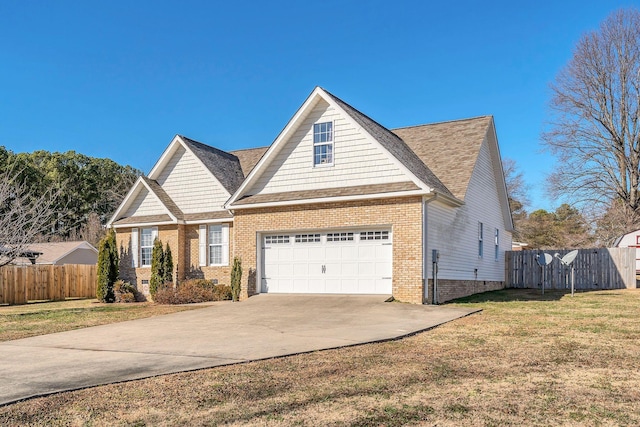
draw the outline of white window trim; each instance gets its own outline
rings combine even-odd
[[[322,121],[313,124],[312,129],[312,144],[313,148],[312,155],[312,161],[313,167],[326,167],[333,166],[335,161],[335,125],[334,121]],[[331,141],[321,142],[316,143],[314,140],[315,131],[314,130],[316,125],[324,124],[322,123],[331,123]],[[330,145],[331,147],[331,162],[325,163],[316,163],[316,159],[315,150],[317,146]]]
[[[229,265],[229,223],[224,224],[212,224],[208,225],[204,224],[199,225],[199,264],[201,267],[208,266],[216,267]],[[222,248],[222,263],[209,263],[210,252],[210,247],[215,244],[211,244],[209,237],[210,230],[215,227],[220,227],[222,234],[222,243],[214,245],[220,245]]]
[[[494,255],[495,261],[499,261],[499,247],[500,249],[499,240],[499,230],[500,229],[496,228],[494,234]]]
[[[147,227],[140,230],[140,240],[139,249],[140,250],[136,251],[139,258],[138,266],[142,268],[150,268],[152,260],[152,254],[150,258],[150,263],[147,265],[143,265],[142,250],[149,247],[151,248],[151,251],[153,251],[153,246],[155,241],[158,237],[158,227]],[[145,230],[151,230],[152,243],[151,246],[142,246],[142,235]]]

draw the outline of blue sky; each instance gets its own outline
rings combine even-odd
[[[269,145],[315,86],[323,87],[389,128],[492,114],[495,118],[502,155],[516,160],[531,188],[532,208],[553,209],[558,203],[545,197],[544,178],[553,167],[553,158],[541,151],[540,134],[548,117],[549,84],[571,56],[574,44],[587,31],[596,29],[609,13],[622,7],[640,7],[639,2],[582,0],[522,2],[514,1],[336,1],[314,2],[292,1],[108,1],[23,1],[0,2],[0,128],[3,138],[0,144],[15,152],[40,150],[59,151],[72,150],[95,157],[108,157],[148,172],[174,135],[178,133],[225,150]]]

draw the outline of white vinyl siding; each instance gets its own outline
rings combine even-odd
[[[219,224],[217,225],[199,225],[199,266],[225,266],[229,265],[229,224]]]
[[[319,101],[299,127],[288,140],[283,142],[280,150],[247,194],[270,193],[377,184],[409,181],[407,176],[376,143],[366,138],[360,127],[349,117],[344,117],[323,101]],[[333,122],[333,167],[313,167],[314,146],[313,141],[313,125],[321,122]]]
[[[152,215],[165,214],[166,210],[155,195],[151,194],[143,185],[139,193],[132,202],[127,210],[123,215],[124,217],[139,216]]]
[[[229,195],[211,174],[198,160],[194,155],[186,150],[180,145],[167,164],[160,172],[156,180],[169,196],[184,213],[195,213],[221,210]]]
[[[440,253],[438,268],[438,277],[442,279],[463,280],[504,281],[504,251],[511,248],[511,233],[505,230],[505,222],[498,197],[495,176],[492,169],[491,158],[487,141],[482,144],[477,163],[472,174],[465,198],[465,205],[454,208],[438,201],[427,203],[427,240],[429,255],[432,249],[438,249]],[[491,230],[498,229],[498,260],[490,256],[478,257],[479,243],[478,233],[479,221],[483,223],[484,233],[489,233],[489,241],[491,241]],[[431,263],[427,262],[428,277],[432,278]]]

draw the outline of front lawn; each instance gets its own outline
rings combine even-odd
[[[574,297],[549,291],[542,300],[538,291],[508,290],[488,293],[457,301],[454,305],[482,308],[483,312],[472,315],[405,339],[165,376],[38,398],[0,408],[0,425],[298,425],[370,426],[431,425],[445,426],[598,425],[640,425],[640,289],[579,293]]]
[[[0,306],[0,341],[5,341],[99,325],[118,322],[171,313],[195,308],[198,306],[167,306],[150,303],[109,304],[99,303],[94,299],[80,299],[55,302],[40,302],[11,306]]]

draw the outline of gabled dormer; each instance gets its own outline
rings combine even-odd
[[[392,197],[398,195],[439,194],[455,203],[459,202],[429,169],[399,137],[338,98],[318,86],[309,96],[226,205],[229,209],[284,204],[297,204],[331,200],[342,200],[350,198]]]

